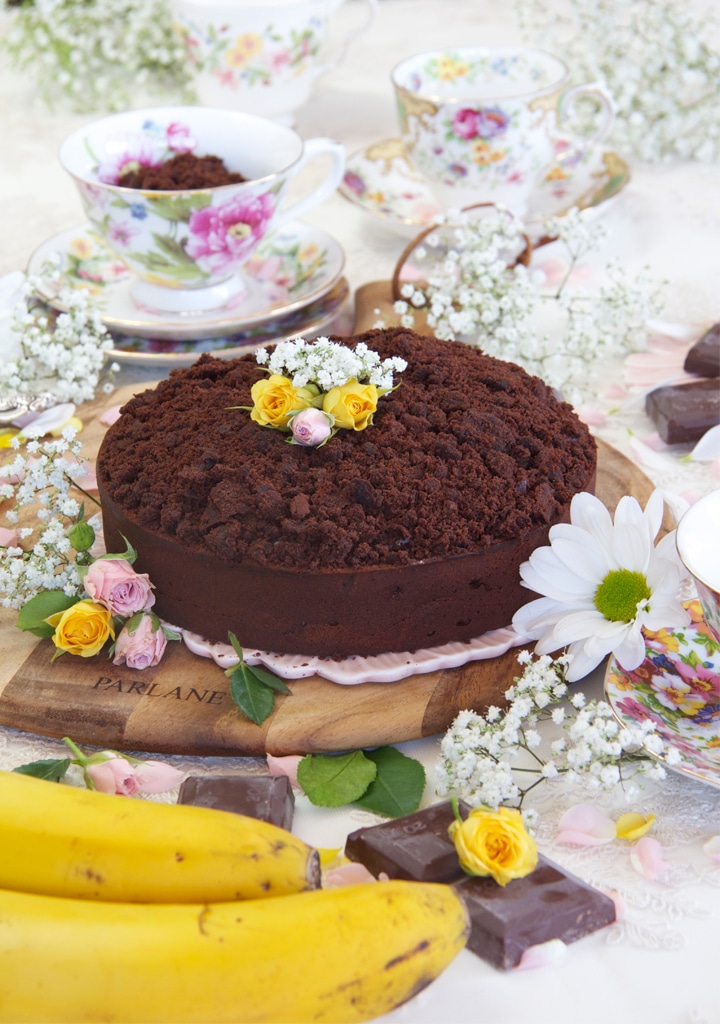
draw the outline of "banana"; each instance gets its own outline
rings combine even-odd
[[[291,833],[267,823],[222,811],[186,805],[168,805],[110,795],[51,783],[13,772],[0,772],[0,888],[93,900],[130,902],[195,903],[283,896],[321,885],[318,853]]]
[[[0,890],[0,1020],[11,1022],[175,1022],[294,1022],[354,1022],[368,1020],[393,1009],[430,983],[464,946],[469,928],[463,902],[448,885],[392,881],[307,892],[278,899],[199,905],[148,905],[88,902]]]

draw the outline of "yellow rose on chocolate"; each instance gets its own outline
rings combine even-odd
[[[115,639],[115,633],[112,623],[112,613],[102,605],[92,600],[81,600],[65,610],[48,617],[45,621],[55,628],[55,632],[52,639],[59,651],[70,653],[84,657],[92,657],[100,651],[108,639]]]
[[[263,426],[285,427],[291,414],[310,406],[314,396],[307,388],[296,388],[290,379],[278,374],[272,374],[267,378],[256,382],[251,389],[251,396],[254,404],[250,414],[252,420]]]
[[[344,385],[332,388],[324,397],[322,408],[324,412],[334,416],[334,428],[353,429],[357,431],[365,429],[372,421],[373,415],[377,407],[378,397],[378,388],[373,384],[361,384],[353,378]]]
[[[503,887],[513,879],[523,877],[533,871],[537,864],[538,854],[534,839],[527,833],[520,812],[509,808],[500,808],[495,811],[488,808],[480,807],[472,810],[465,820],[453,822],[448,830],[454,842],[461,865],[468,874],[480,876],[491,876]]]

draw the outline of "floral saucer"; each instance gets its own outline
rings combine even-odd
[[[414,231],[431,223],[439,208],[426,181],[413,167],[408,159],[401,138],[391,138],[376,143],[349,156],[344,177],[339,190],[344,197],[367,212],[374,214],[399,227],[410,228]],[[543,236],[543,223],[548,217],[564,215],[572,206],[584,210],[598,206],[617,194],[631,180],[628,165],[615,153],[598,145],[588,148],[583,154],[563,159],[568,144],[561,143],[557,150],[557,160],[532,197],[525,223],[532,240],[536,242]]]
[[[323,333],[350,333],[351,321],[345,322],[346,317],[352,317],[348,305],[350,290],[347,280],[343,277],[330,292],[305,307],[237,334],[199,340],[151,338],[113,334],[114,348],[108,352],[108,357],[127,365],[163,365],[175,367],[189,366],[204,352],[220,358],[234,358],[267,344],[273,344],[301,335],[307,338]]]
[[[56,309],[64,308],[57,297],[62,288],[82,289],[89,293],[106,327],[116,333],[147,338],[194,341],[244,332],[307,307],[330,292],[340,280],[344,265],[344,253],[339,243],[320,229],[301,221],[295,221],[265,239],[242,270],[248,290],[239,299],[217,309],[185,313],[161,312],[139,307],[131,297],[130,288],[134,275],[111,251],[87,224],[65,230],[39,246],[30,258],[27,273],[41,278],[37,291],[41,298]],[[54,275],[48,261],[58,252],[61,262],[59,278]]]
[[[655,755],[672,769],[720,788],[720,644],[714,640],[700,614],[699,601],[689,605],[694,622],[684,629],[664,630],[646,636],[646,660],[632,672],[623,670],[612,657],[605,676],[606,697],[621,724],[635,725],[646,720],[655,723],[657,734],[683,758],[679,763],[668,763],[665,756]]]

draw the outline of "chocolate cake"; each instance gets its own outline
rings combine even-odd
[[[124,550],[123,535],[139,551],[136,570],[148,573],[156,588],[156,612],[173,624],[225,643],[230,630],[246,648],[337,657],[419,649],[472,638],[509,624],[516,609],[534,596],[520,585],[518,567],[546,538],[551,525],[568,519],[572,495],[595,486],[596,444],[569,405],[556,400],[544,382],[464,344],[421,337],[405,329],[389,329],[340,340],[352,346],[362,339],[383,358],[400,355],[408,364],[397,388],[380,399],[373,424],[362,431],[342,430],[321,448],[287,444],[287,435],[250,420],[251,385],[267,376],[252,354],[229,362],[203,355],[190,369],[175,371],[155,389],[133,397],[106,436],[98,456],[97,469],[108,550]]]

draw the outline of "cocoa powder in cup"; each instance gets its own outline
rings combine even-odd
[[[139,165],[136,169],[127,172],[118,179],[118,184],[124,187],[147,190],[168,191],[208,188],[243,182],[247,180],[241,173],[229,171],[220,157],[213,155],[199,156],[190,152],[177,154],[158,166]]]

